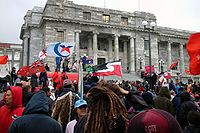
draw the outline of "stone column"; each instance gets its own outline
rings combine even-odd
[[[114,52],[115,56],[114,54],[115,60],[117,60],[119,59],[119,42],[118,38],[120,35],[115,34],[114,43]]]
[[[23,66],[28,66],[29,65],[28,62],[28,55],[29,55],[28,53],[29,49],[28,51],[29,46],[28,48],[29,43],[28,45],[28,40],[29,36],[27,35],[26,34],[23,38]]]
[[[97,65],[97,54],[98,50],[97,43],[97,35],[98,33],[97,32],[93,32],[93,52],[94,60],[93,58],[94,64],[95,65]]]
[[[183,44],[180,44],[180,66],[181,64],[180,69],[183,74],[184,72],[185,68],[184,65],[185,67],[184,59],[184,55],[183,51],[184,53],[183,48]]]
[[[108,41],[108,46],[109,44],[108,51],[108,61],[112,61],[113,60],[112,53],[113,52],[112,49],[112,38],[109,38]]]
[[[92,37],[88,37],[88,56],[92,56]]]
[[[167,61],[168,65],[168,69],[169,69],[172,62],[171,51],[171,43],[172,42],[168,41],[168,49],[167,47],[168,53],[168,63]]]
[[[79,42],[80,44],[79,40],[80,42],[79,38],[79,34],[82,32],[79,30],[75,30],[75,42],[76,40],[75,45],[75,50],[76,56],[76,60],[79,60],[80,56],[79,49]]]
[[[132,37],[130,37],[130,54],[129,52],[130,59],[130,63],[129,70],[130,72],[134,72],[135,68],[134,69],[135,65],[134,66],[135,61],[134,50],[135,49],[134,46],[134,38]]]
[[[127,41],[124,41],[123,44],[123,50],[124,48],[123,55],[123,66],[125,69],[126,71],[127,69],[127,59],[128,61],[127,56],[128,56],[127,53],[128,53],[127,48]]]

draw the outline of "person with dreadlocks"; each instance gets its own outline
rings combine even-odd
[[[126,130],[128,123],[127,115],[127,111],[125,107],[118,96],[112,90],[105,86],[105,84],[104,83],[93,87],[89,91],[87,95],[88,105],[88,114],[81,119],[77,122],[74,129],[74,133],[124,133]]]

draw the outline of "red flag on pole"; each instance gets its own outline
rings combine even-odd
[[[178,65],[178,61],[175,62],[170,65],[170,69],[175,70],[176,70]]]
[[[200,32],[198,33],[191,34],[186,47],[187,49],[188,54],[190,58],[190,61],[189,70],[192,75],[196,75],[200,74],[200,66],[199,68],[200,64]]]
[[[145,66],[145,72],[150,73],[150,66]],[[154,73],[155,72],[155,68],[153,64],[151,68],[152,73]]]
[[[42,61],[37,61],[35,62],[29,66],[24,66],[18,70],[17,74],[23,76],[30,76],[31,74],[35,74],[39,72],[44,72],[45,71],[45,67],[44,66],[41,62]]]

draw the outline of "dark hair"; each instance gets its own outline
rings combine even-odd
[[[200,124],[200,112],[197,110],[193,110],[189,111],[189,112],[187,116],[188,121],[190,124],[197,125],[199,126]]]
[[[190,101],[191,99],[190,94],[187,92],[183,92],[180,94],[181,102],[182,103],[186,101]]]
[[[124,130],[125,132],[127,125],[128,127],[127,111],[125,107],[117,95],[111,90],[103,85],[104,83],[103,84],[95,86],[89,90],[87,99],[88,101],[88,115],[86,123],[84,129],[84,133],[94,133],[92,132],[99,133],[110,133],[110,131],[118,127],[115,126],[118,125],[118,120],[121,118],[124,123],[123,127],[125,128]]]

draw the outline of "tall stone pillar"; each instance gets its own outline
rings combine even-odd
[[[97,35],[98,33],[97,32],[93,32],[93,53],[94,57],[93,62],[94,60],[94,65],[97,65],[97,54],[98,50],[97,43]]]
[[[119,42],[118,38],[120,35],[115,34],[114,43],[114,52],[115,56],[114,54],[115,60],[117,60],[119,59]]]
[[[123,55],[123,66],[125,69],[126,71],[127,69],[127,64],[126,66],[127,62],[128,58],[127,60],[128,57],[127,52],[128,54],[127,47],[127,41],[124,41],[123,44],[123,50],[124,48]]]
[[[134,64],[135,62],[135,58],[134,54],[135,56],[134,52],[134,48],[135,50],[134,45],[134,38],[132,37],[130,37],[130,53],[129,54],[130,58],[130,62],[129,65],[130,63],[129,70],[130,72],[134,72],[135,71],[135,67],[134,69],[135,66]]]
[[[92,38],[90,36],[88,39],[88,56],[90,56],[91,58],[92,54]]]
[[[184,65],[185,67],[184,58],[183,45],[184,44],[180,44],[180,62],[181,64],[180,69],[183,74],[184,72],[185,68]]]
[[[108,46],[109,44],[108,51],[108,61],[112,61],[113,60],[112,55],[112,51],[113,53],[112,48],[112,38],[109,38],[108,41]]]
[[[80,56],[79,47],[80,46],[79,43],[80,43],[79,40],[80,42],[79,35],[81,32],[80,30],[75,30],[75,50],[76,56],[76,60],[79,60]]]
[[[28,51],[29,46],[28,48],[29,43],[28,45],[28,40],[29,36],[28,35],[24,35],[23,40],[24,40],[23,43],[23,66],[28,66],[29,65],[28,62],[29,59],[28,58],[29,52],[28,54],[29,49]]]
[[[168,53],[168,62],[167,63],[169,69],[172,62],[171,51],[171,43],[172,42],[168,41],[168,49],[167,47]]]

